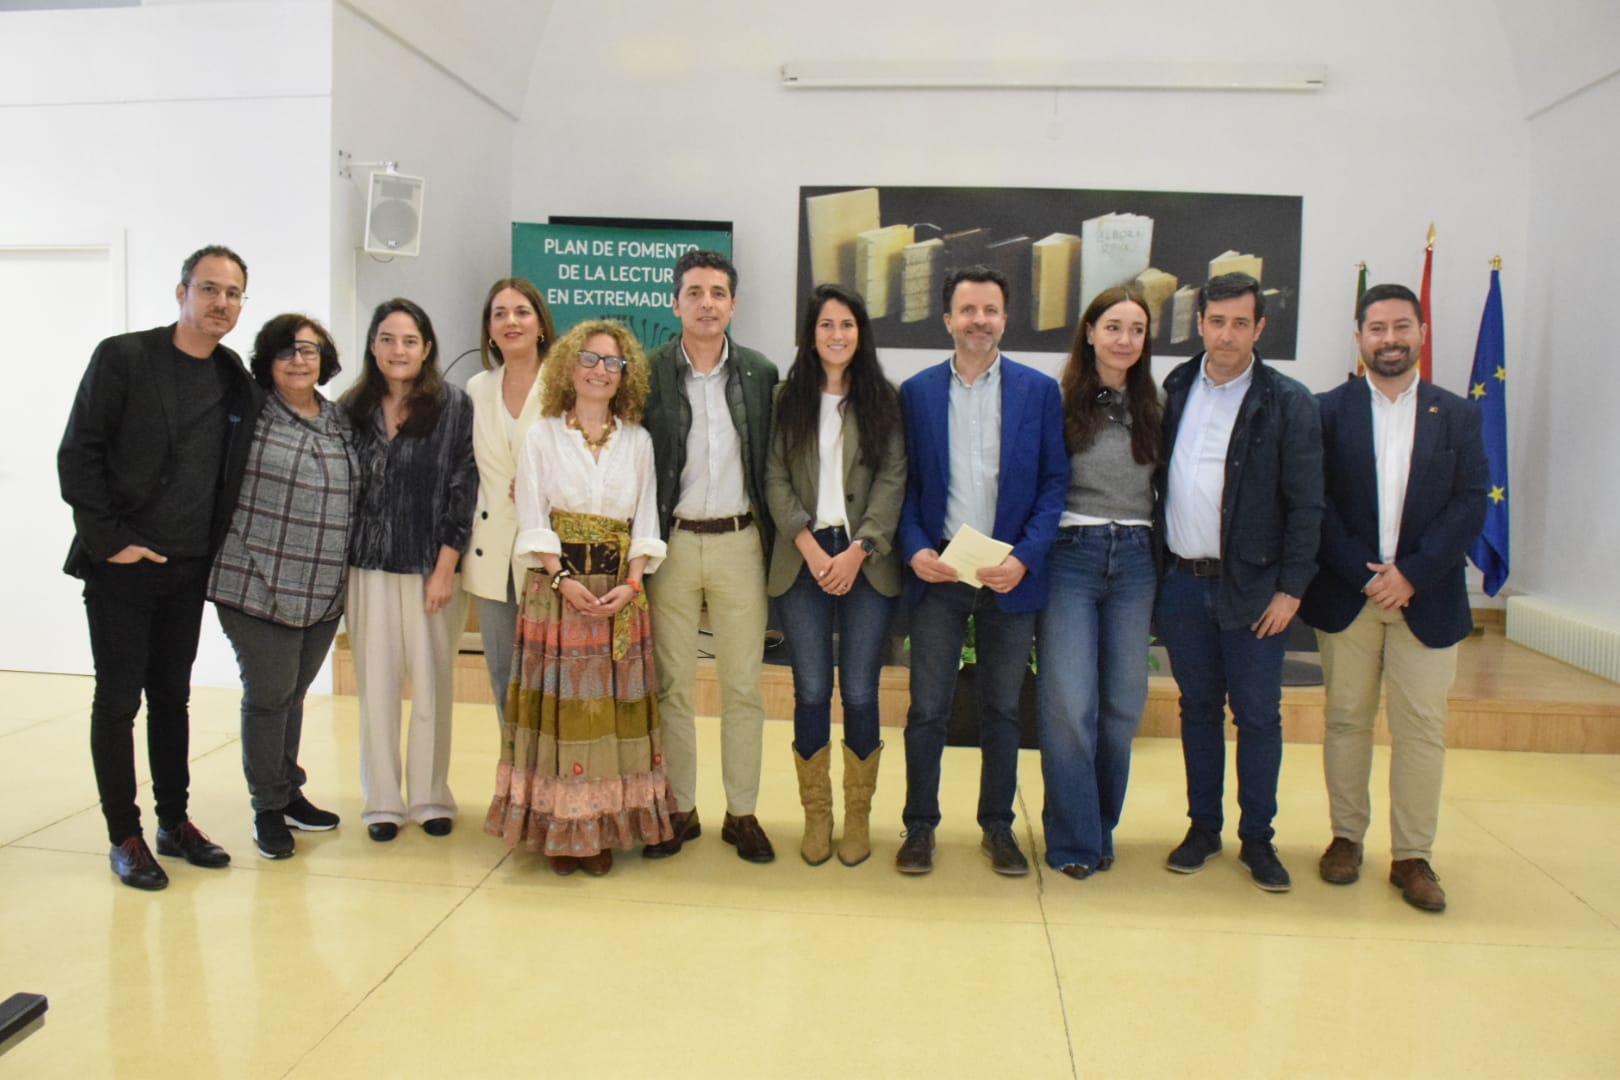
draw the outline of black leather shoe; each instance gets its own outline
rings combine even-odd
[[[673,835],[671,839],[655,844],[645,846],[642,851],[643,858],[666,858],[679,853],[685,843],[700,838],[702,831],[695,806],[692,810],[684,812],[676,811],[670,814]]]
[[[1029,874],[1029,863],[1019,848],[1011,827],[1002,827],[984,830],[980,849],[990,858],[994,872],[1006,876],[1021,876]]]
[[[448,817],[441,817],[425,821],[422,825],[423,831],[430,836],[443,837],[451,833],[453,825],[452,819]]]
[[[774,849],[755,815],[734,816],[727,812],[723,821],[721,837],[724,842],[736,846],[738,857],[754,863],[769,863],[775,859]]]
[[[232,857],[222,848],[213,842],[188,819],[172,829],[160,827],[157,834],[157,852],[162,855],[183,857],[190,864],[206,868],[221,868],[229,865]]]
[[[398,825],[392,822],[379,822],[368,825],[368,834],[373,841],[380,842],[388,842],[393,840],[397,837],[399,829]]]
[[[914,826],[905,831],[905,837],[896,858],[896,867],[899,872],[907,874],[927,874],[933,869],[932,857],[935,846],[933,826]]]
[[[156,891],[166,888],[169,883],[168,875],[157,862],[142,836],[136,835],[126,839],[110,849],[110,862],[112,870],[124,885],[143,890]]]

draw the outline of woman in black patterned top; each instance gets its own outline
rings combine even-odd
[[[417,821],[430,836],[447,836],[457,807],[448,785],[453,665],[465,619],[466,595],[460,590],[458,562],[470,538],[478,475],[472,445],[472,405],[465,392],[445,382],[436,365],[436,337],[426,312],[409,300],[398,298],[379,304],[370,322],[366,362],[359,381],[340,400],[356,430],[364,490],[351,538],[348,620],[360,704],[363,817],[372,840],[391,841],[405,821]],[[400,759],[402,686],[408,676],[413,687],[409,743],[403,778]]]
[[[347,415],[315,389],[340,371],[337,352],[324,326],[301,314],[282,314],[267,322],[256,337],[250,367],[258,386],[271,392],[262,399],[234,514],[212,568],[207,594],[236,653],[242,680],[241,731],[244,770],[255,816],[254,836],[261,856],[282,860],[295,852],[290,827],[314,832],[336,828],[339,816],[314,806],[302,793],[306,775],[298,761],[304,697],[330,649],[344,605],[350,523],[359,474]]]

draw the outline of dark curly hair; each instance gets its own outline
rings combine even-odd
[[[319,340],[320,368],[317,383],[323,386],[342,370],[338,354],[330,334],[318,320],[300,313],[285,313],[274,317],[264,324],[256,335],[249,365],[252,376],[259,385],[267,390],[273,388],[272,365],[278,353],[293,346],[298,330],[308,327]]]

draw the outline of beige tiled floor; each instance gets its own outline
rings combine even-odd
[[[1385,833],[1375,832],[1363,882],[1339,889],[1316,880],[1313,862],[1327,839],[1318,747],[1289,746],[1284,765],[1278,844],[1297,884],[1286,897],[1258,893],[1228,852],[1192,878],[1165,873],[1161,859],[1184,829],[1178,745],[1141,739],[1116,869],[1082,884],[1048,873],[1000,880],[975,848],[976,754],[947,752],[938,870],[919,880],[892,871],[904,777],[899,737],[892,738],[877,801],[877,855],[861,868],[807,867],[796,858],[797,808],[785,724],[771,723],[760,812],[783,857],[767,868],[743,863],[721,842],[715,730],[702,726],[704,839],[662,864],[625,856],[607,879],[558,878],[478,831],[492,776],[494,721],[487,706],[461,709],[452,781],[464,804],[455,835],[438,841],[410,828],[392,845],[371,844],[360,827],[353,700],[311,699],[304,740],[311,795],[347,817],[338,833],[300,837],[297,857],[273,863],[255,857],[235,738],[235,694],[198,690],[194,704],[193,817],[236,854],[234,868],[210,873],[166,860],[174,884],[155,896],[119,887],[111,875],[86,752],[87,679],[0,674],[0,996],[24,989],[50,996],[46,1023],[0,1053],[0,1077],[921,1077],[1620,1076],[1620,758],[1452,752],[1437,864],[1453,904],[1441,917],[1413,911],[1386,882]],[[1027,849],[1038,842],[1039,766],[1032,752],[1022,763],[1019,831]]]

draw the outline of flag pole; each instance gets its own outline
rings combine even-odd
[[[1420,301],[1426,332],[1420,355],[1420,377],[1426,381],[1433,382],[1433,343],[1434,333],[1431,298],[1431,280],[1433,256],[1436,239],[1436,228],[1431,220],[1427,234],[1425,255],[1420,294]]]
[[[1355,310],[1359,310],[1360,301],[1367,288],[1367,263],[1363,260],[1358,263],[1359,270],[1357,282]],[[1351,379],[1363,376],[1365,372],[1365,365],[1360,355],[1358,346],[1356,354],[1354,365],[1349,376]]]

